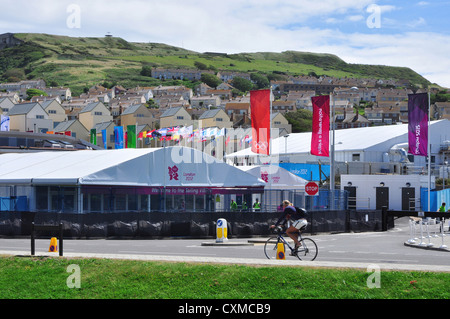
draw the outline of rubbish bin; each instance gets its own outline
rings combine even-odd
[[[223,242],[228,240],[227,237],[227,221],[224,219],[222,218],[217,220],[216,229],[216,242],[218,243]]]

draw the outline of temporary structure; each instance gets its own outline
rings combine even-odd
[[[308,181],[298,176],[279,166],[275,165],[253,165],[251,166],[238,166],[242,171],[247,172],[255,176],[260,178],[266,182],[265,189],[300,189],[304,190],[305,186]]]
[[[29,153],[13,153],[0,155],[0,195],[14,198],[25,195],[30,210],[42,211],[85,212],[150,211],[176,211],[184,208],[197,211],[210,210],[216,204],[213,200],[217,195],[248,194],[263,193],[265,182],[251,174],[243,172],[237,168],[216,159],[198,150],[186,147],[168,147],[164,148],[103,150],[91,151],[56,151]]]
[[[75,151],[24,153],[13,153],[0,155],[0,185],[92,185],[150,186],[191,186],[214,187],[264,187],[264,182],[250,174],[244,173],[235,167],[231,166],[197,150],[185,147],[169,147],[165,148],[103,150],[93,151]]]

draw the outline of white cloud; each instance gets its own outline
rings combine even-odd
[[[0,22],[0,32],[37,32],[78,36],[102,36],[108,32],[132,42],[160,42],[187,48],[199,52],[212,51],[232,53],[266,51],[279,52],[287,50],[293,50],[336,54],[349,63],[380,64],[409,67],[422,74],[432,81],[450,87],[445,70],[450,70],[449,54],[450,50],[450,37],[437,33],[405,33],[409,26],[400,24],[397,14],[402,11],[400,6],[388,5],[377,5],[381,0],[245,0],[232,0],[222,1],[194,0],[190,1],[172,0],[157,1],[131,0],[125,2],[121,0],[104,0],[90,1],[84,0],[40,1],[4,0],[2,4],[3,12],[8,12]],[[72,3],[81,6],[81,29],[71,29],[66,25],[67,7]],[[378,6],[382,19],[380,30],[367,28],[364,22],[370,14],[366,10],[372,4]],[[427,23],[428,16],[424,16],[408,23],[417,28]],[[356,26],[361,25],[360,29],[346,32],[338,31],[346,24]],[[417,5],[426,5],[424,0]],[[387,34],[396,30],[396,34]]]

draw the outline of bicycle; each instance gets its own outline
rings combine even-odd
[[[265,254],[268,259],[277,259],[278,245],[281,242],[284,246],[284,250],[286,253],[286,247],[290,249],[291,253],[290,256],[294,256],[301,260],[307,261],[311,261],[315,260],[318,254],[318,247],[314,240],[310,238],[304,238],[301,234],[301,232],[305,227],[299,230],[298,235],[298,239],[301,245],[296,251],[293,243],[289,243],[290,238],[286,239],[283,235],[286,234],[282,227],[279,226],[275,228],[276,237],[272,237],[267,240],[265,244],[264,249]]]

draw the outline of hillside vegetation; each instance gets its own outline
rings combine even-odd
[[[21,45],[11,48],[0,50],[0,82],[41,78],[45,80],[48,86],[69,86],[75,95],[81,93],[84,88],[103,82],[119,84],[125,87],[162,85],[171,83],[163,83],[146,75],[141,75],[142,67],[195,68],[195,62],[203,63],[210,71],[229,70],[247,72],[260,72],[275,78],[281,78],[286,75],[324,75],[336,77],[348,77],[394,79],[409,79],[414,85],[425,86],[431,83],[409,68],[374,65],[349,64],[335,55],[290,51],[280,53],[268,52],[229,54],[200,53],[160,43],[133,43],[117,37],[80,38],[43,34],[15,34],[15,37],[23,41]]]

